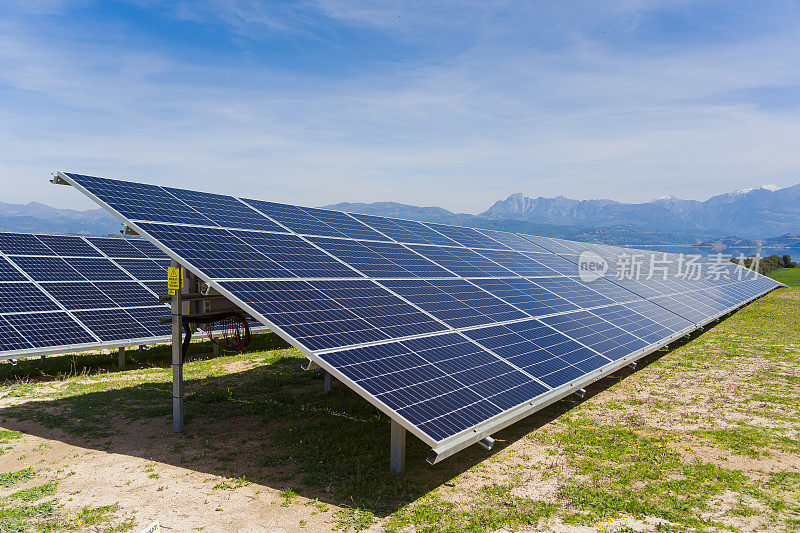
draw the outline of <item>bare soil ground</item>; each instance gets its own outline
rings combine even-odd
[[[593,384],[584,400],[569,398],[496,434],[497,444],[492,453],[475,446],[433,467],[425,464],[426,446],[410,436],[405,476],[388,474],[389,422],[378,411],[341,385],[325,396],[318,373],[301,371],[301,355],[270,334],[258,336],[257,345],[245,354],[211,358],[207,344],[196,344],[187,366],[186,432],[180,436],[171,432],[170,371],[167,347],[131,354],[131,370],[115,371],[115,355],[89,355],[0,365],[0,491],[0,531],[138,531],[157,518],[165,531],[206,531],[223,532],[360,530],[385,531],[799,531],[800,519],[800,290],[781,288],[691,340],[642,360],[636,371],[626,370]]]

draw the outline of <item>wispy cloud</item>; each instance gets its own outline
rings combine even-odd
[[[666,193],[695,198],[761,182],[794,183],[800,175],[800,100],[790,96],[800,83],[796,4],[778,2],[751,12],[742,5],[729,8],[723,21],[713,4],[643,2],[563,4],[516,2],[483,3],[362,2],[331,0],[285,3],[247,0],[176,4],[144,0],[112,13],[85,3],[42,2],[40,11],[14,6],[0,24],[0,177],[9,201],[43,200],[66,206],[87,205],[77,196],[46,184],[46,172],[62,168],[315,205],[344,201],[392,200],[475,212],[510,192],[641,201]]]

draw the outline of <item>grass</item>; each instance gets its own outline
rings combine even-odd
[[[800,267],[793,268],[783,268],[777,269],[769,273],[768,276],[790,287],[800,287]]]
[[[800,475],[787,466],[786,455],[800,453],[800,354],[800,289],[779,289],[690,341],[682,341],[670,352],[646,357],[634,374],[625,369],[592,386],[586,400],[568,398],[494,435],[497,442],[492,454],[474,446],[433,467],[424,464],[428,449],[418,439],[408,438],[406,475],[387,475],[390,421],[377,410],[341,384],[325,395],[319,373],[301,371],[302,355],[271,334],[256,334],[254,346],[242,354],[210,358],[207,343],[193,343],[184,371],[187,391],[185,435],[179,436],[153,429],[154,438],[166,440],[166,447],[149,451],[143,476],[157,487],[159,474],[152,464],[172,464],[210,474],[208,489],[224,490],[233,499],[247,484],[275,489],[279,508],[305,505],[311,515],[324,515],[329,525],[343,531],[361,531],[377,523],[386,531],[494,531],[500,529],[548,528],[562,522],[613,531],[635,530],[626,520],[641,520],[660,531],[747,529],[757,523],[765,530],[792,530],[800,515]],[[130,352],[128,371],[116,372],[114,357],[97,355],[55,358],[16,366],[0,363],[0,397],[15,398],[15,405],[0,409],[0,422],[11,429],[20,420],[63,433],[63,439],[83,447],[125,454],[143,453],[125,441],[131,421],[155,422],[150,427],[165,427],[170,415],[170,355],[167,347],[156,347],[144,353]],[[61,520],[69,530],[94,519],[114,525],[118,504],[79,511],[74,522],[64,522],[58,491],[27,501],[51,489],[15,489],[3,502],[9,523],[0,521],[0,531]],[[12,488],[35,480],[33,457],[0,477],[0,486]],[[12,449],[22,433],[0,429],[0,443]],[[773,276],[788,284],[795,272],[774,271]]]

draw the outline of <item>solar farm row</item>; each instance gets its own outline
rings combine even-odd
[[[733,264],[702,262],[709,272],[696,279],[682,275],[682,258],[659,254],[657,264],[648,252],[639,276],[619,276],[614,273],[632,250],[501,232],[346,213],[60,172],[58,177],[75,186],[304,353],[432,447],[441,458],[512,421],[766,293],[779,285],[767,277],[744,273]],[[582,280],[579,271],[583,252],[591,252],[608,264],[608,270],[592,281]]]
[[[170,327],[159,325],[158,319],[169,314],[169,307],[159,304],[157,295],[164,290],[169,257],[146,240],[137,238],[91,237],[14,233],[0,233],[0,359],[149,343],[170,338]]]

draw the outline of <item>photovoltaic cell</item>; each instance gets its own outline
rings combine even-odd
[[[118,238],[88,237],[87,240],[104,254],[109,257],[114,258],[144,258],[145,254],[136,246],[127,240]]]
[[[499,264],[518,275],[529,277],[554,276],[558,273],[545,265],[521,253],[513,251],[480,250],[479,254]]]
[[[39,234],[35,237],[45,244],[55,255],[62,256],[100,257],[102,255],[99,252],[80,237],[76,237],[56,235],[47,235]]]
[[[527,315],[465,280],[453,279],[455,280],[384,280],[381,284],[452,327],[465,327],[517,319],[526,318]]]
[[[478,230],[483,234],[515,251],[522,252],[527,251],[540,253],[545,251],[542,247],[531,242],[516,234],[500,231],[484,229]]]
[[[364,280],[332,285],[328,282],[323,285],[299,281],[241,281],[221,282],[222,287],[237,294],[244,302],[312,351],[389,339],[393,337],[382,326],[384,322],[368,301],[361,303],[359,297],[376,298],[386,316],[399,317],[403,322],[392,322],[392,332],[396,335],[402,331],[409,335],[425,332],[446,329],[386,291],[382,291],[378,300],[372,282]],[[357,312],[346,307],[355,303],[365,306]],[[402,325],[398,330],[393,327],[397,324]]]
[[[306,208],[257,200],[246,199],[245,202],[266,215],[299,234],[321,236],[355,238],[374,240],[389,240],[365,225],[343,213],[318,209]]]
[[[98,310],[76,311],[74,315],[104,341],[116,341],[126,339],[134,339],[150,337],[154,335],[123,309],[111,309],[96,311]]]
[[[158,303],[157,297],[153,295],[138,283],[133,281],[127,282],[121,282],[112,281],[108,282],[98,282],[94,284],[99,290],[118,305],[122,307],[151,306]]]
[[[128,280],[132,279],[109,260],[102,258],[66,258],[65,260],[70,266],[81,274],[86,279],[91,281],[110,280]]]
[[[65,312],[47,312],[47,313],[12,315],[4,315],[3,318],[24,338],[35,348],[41,347],[64,346],[97,342],[94,338],[87,332]]]
[[[578,306],[562,298],[556,294],[536,285],[525,279],[519,278],[510,278],[508,279],[475,279],[471,281],[489,293],[533,316],[539,316],[577,310]]]
[[[430,228],[440,233],[462,245],[471,248],[480,248],[500,250],[506,250],[508,247],[481,233],[477,230],[470,228],[430,223],[424,223]]]
[[[536,320],[530,320],[502,326],[493,326],[466,331],[466,335],[549,386],[555,388],[571,382],[590,372],[607,364],[611,361]]]
[[[167,261],[158,262],[153,260],[145,259],[136,260],[132,259],[117,259],[116,263],[126,271],[128,272],[138,280],[157,280],[161,281],[166,279],[169,262]]]
[[[43,283],[42,287],[68,310],[89,309],[110,308],[117,307],[117,304],[103,293],[93,284],[89,282],[72,282],[68,283],[60,282],[51,282],[47,283]]]
[[[0,351],[22,350],[31,349],[33,346],[27,341],[4,319],[0,316]]]
[[[159,306],[130,308],[125,310],[129,315],[133,317],[135,321],[146,328],[152,336],[167,336],[171,334],[171,325],[165,325],[159,324],[159,319],[169,316],[171,312],[169,306],[159,305]]]
[[[615,303],[612,299],[606,297],[584,285],[572,279],[561,277],[552,277],[548,278],[536,278],[529,281],[577,305],[582,308],[588,308]]]
[[[164,187],[165,190],[212,221],[215,225],[230,228],[261,230],[285,232],[282,227],[268,219],[240,201],[232,197],[216,194]]]
[[[358,214],[352,214],[352,216],[394,240],[401,243],[412,244],[427,244],[449,246],[457,246],[458,243],[431,229],[419,222],[368,215]]]
[[[621,358],[647,346],[646,342],[602,319],[586,311],[579,311],[560,315],[546,317],[539,319],[569,337],[589,347],[612,360]]]
[[[84,281],[85,279],[80,273],[60,258],[52,257],[17,256],[10,259],[26,272],[30,277],[36,281]]]
[[[7,281],[25,281],[27,278],[23,275],[10,263],[4,258],[0,257],[0,281],[6,282]]]
[[[411,249],[431,260],[457,275],[465,277],[477,277],[516,276],[513,272],[489,260],[472,250],[464,248],[455,248],[411,245]]]
[[[655,343],[670,336],[673,332],[666,327],[636,312],[625,306],[619,305],[606,307],[593,310],[592,313],[602,318],[627,332],[632,334],[650,344]]]
[[[0,252],[7,254],[49,255],[53,255],[55,253],[33,234],[11,233],[0,232]]]
[[[454,277],[453,274],[400,244],[312,237],[311,242],[354,268],[369,277],[376,278],[409,277]]]
[[[143,239],[130,239],[125,242],[137,249],[147,257],[154,259],[169,260],[169,256],[163,252],[151,243]]]
[[[121,214],[129,219],[216,226],[214,222],[183,202],[179,201],[162,187],[137,183],[120,181],[74,174],[66,174],[76,180],[91,193],[112,203]]]
[[[44,294],[32,283],[0,283],[0,313],[13,313],[42,311],[59,309],[57,305]]]
[[[352,278],[361,276],[349,267],[334,259],[297,236],[289,235],[238,231],[232,233],[251,247],[277,263],[289,273],[282,277],[301,277],[314,278],[318,277],[339,278]]]

